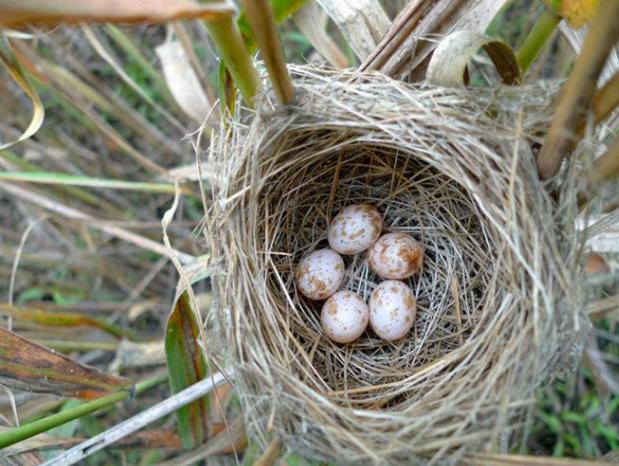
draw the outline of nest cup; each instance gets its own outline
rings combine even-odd
[[[216,318],[237,375],[235,381],[251,437],[265,445],[274,433],[292,450],[339,464],[427,464],[429,460],[453,464],[469,452],[505,450],[520,439],[536,389],[562,369],[586,325],[582,312],[577,262],[580,240],[572,231],[576,205],[571,189],[573,173],[567,168],[558,201],[550,197],[538,179],[531,147],[540,142],[550,118],[547,104],[558,85],[546,83],[524,88],[450,89],[408,85],[379,75],[329,72],[306,67],[293,67],[297,97],[294,105],[280,109],[264,95],[254,119],[238,118],[211,146],[210,159],[217,171],[207,229],[213,257],[213,288],[219,304]],[[327,339],[320,327],[321,303],[305,299],[295,289],[294,274],[301,257],[316,248],[325,247],[329,222],[342,207],[360,202],[375,205],[384,216],[384,231],[405,232],[424,244],[425,256],[422,272],[408,280],[417,300],[417,320],[407,338],[387,343],[368,330],[353,344],[339,345]],[[366,299],[381,280],[368,269],[364,254],[345,257],[347,269],[343,288],[359,293]]]

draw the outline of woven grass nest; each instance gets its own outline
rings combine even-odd
[[[573,230],[576,207],[573,170],[564,168],[559,195],[551,196],[538,178],[531,147],[541,142],[551,114],[548,104],[559,84],[477,89],[449,89],[405,84],[380,75],[325,71],[309,67],[291,67],[297,95],[294,105],[279,108],[267,95],[260,100],[255,114],[237,117],[210,149],[210,160],[217,169],[207,227],[214,265],[213,288],[219,304],[216,316],[236,372],[235,386],[242,402],[250,437],[266,445],[273,434],[296,452],[344,465],[455,463],[468,452],[504,451],[522,439],[536,390],[569,364],[569,355],[585,328],[578,265],[581,241]],[[328,223],[341,208],[354,203],[373,203],[384,215],[386,231],[405,231],[426,246],[422,272],[408,281],[417,298],[417,321],[407,338],[387,343],[369,331],[350,345],[337,345],[326,338],[320,327],[320,303],[304,299],[294,288],[294,271],[303,255],[326,244]],[[343,287],[367,298],[380,280],[370,272],[362,254],[345,258],[347,273]]]

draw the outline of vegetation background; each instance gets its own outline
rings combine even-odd
[[[206,121],[211,128],[220,125],[220,110],[215,101],[230,86],[220,72],[216,51],[203,22],[195,21],[146,26],[84,25],[41,30],[23,40],[13,40],[14,50],[45,106],[45,121],[35,136],[0,153],[0,314],[5,328],[109,374],[156,381],[156,386],[135,398],[80,417],[0,452],[1,464],[35,464],[83,438],[91,437],[170,395],[160,376],[165,370],[164,338],[169,312],[175,300],[178,275],[162,244],[162,219],[173,203],[176,181],[183,192],[167,233],[182,262],[195,272],[195,294],[203,309],[210,304],[208,278],[200,279],[205,244],[198,233],[209,192],[208,164],[196,172],[196,153],[201,157],[208,146],[208,139],[195,137],[205,109],[213,115]],[[619,393],[616,384],[619,361],[619,332],[617,311],[598,320],[576,374],[540,390],[534,424],[526,453],[559,457],[597,458],[619,448]],[[209,440],[198,449],[211,465],[225,462],[252,464],[260,454],[243,435],[238,403],[228,385],[222,387],[207,409]],[[175,464],[191,464],[197,460],[182,452],[174,415],[168,415],[139,435],[89,457],[83,464],[159,464],[170,456],[183,455]],[[66,398],[66,392],[44,394],[5,389],[0,396],[0,434],[16,424],[15,408],[21,425],[54,413],[70,412],[82,402]],[[545,6],[538,0],[514,0],[495,19],[486,31],[518,49]],[[0,70],[0,142],[16,139],[20,128],[27,128],[33,106],[4,68]],[[555,33],[532,68],[529,79],[563,78],[570,71],[575,55],[563,36]],[[322,62],[297,17],[281,23],[282,41],[288,63]],[[592,302],[617,295],[617,255],[591,256]],[[354,53],[334,23],[324,20],[340,59],[352,66],[359,64]],[[392,18],[405,5],[405,1],[385,0],[383,5]],[[291,465],[318,464],[290,453],[282,462]],[[282,2],[282,15],[298,8],[297,2]],[[248,41],[248,26],[240,24]],[[483,56],[475,63],[484,66]]]

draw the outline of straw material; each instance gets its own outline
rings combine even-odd
[[[292,450],[342,465],[455,463],[465,452],[503,451],[521,438],[536,390],[565,368],[587,326],[582,307],[578,262],[581,241],[573,231],[576,207],[573,169],[564,169],[561,194],[553,199],[538,179],[531,149],[540,143],[550,120],[549,100],[559,86],[555,83],[488,89],[450,89],[408,85],[377,74],[338,73],[307,67],[291,67],[297,95],[295,104],[281,109],[266,95],[257,106],[257,114],[234,118],[226,134],[214,139],[209,156],[218,171],[213,190],[214,202],[207,216],[207,233],[213,258],[213,288],[219,304],[216,319],[237,375],[236,384],[251,437],[266,446],[273,432]],[[417,320],[409,336],[397,342],[385,343],[369,330],[354,344],[338,345],[328,340],[320,329],[320,302],[311,302],[295,292],[294,271],[303,255],[326,244],[327,224],[342,207],[359,202],[374,204],[384,214],[386,231],[404,231],[425,244],[423,271],[408,281],[418,300]],[[370,272],[362,254],[346,257],[347,273],[343,287],[367,298],[380,280]]]

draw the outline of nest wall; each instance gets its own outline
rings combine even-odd
[[[236,118],[226,132],[213,141],[209,156],[218,173],[213,188],[214,202],[207,216],[207,232],[212,249],[213,285],[218,304],[216,322],[237,372],[235,382],[251,436],[264,444],[273,432],[293,450],[339,464],[426,464],[431,460],[452,464],[469,451],[504,450],[521,438],[536,390],[569,364],[569,355],[588,326],[582,312],[578,260],[582,242],[573,230],[576,207],[573,170],[564,170],[561,192],[552,198],[537,177],[532,149],[541,142],[550,117],[547,103],[558,87],[556,83],[486,89],[448,89],[404,84],[376,74],[339,73],[294,66],[295,104],[282,108],[263,95],[255,115]],[[301,297],[294,287],[294,271],[303,254],[326,245],[327,225],[340,208],[355,203],[372,203],[384,214],[386,231],[404,231],[425,244],[425,260],[420,274],[408,280],[417,298],[417,320],[409,336],[396,342],[383,342],[369,330],[354,344],[338,345],[327,339],[320,328],[320,304]],[[363,254],[345,258],[347,269],[343,287],[367,298],[380,280],[369,271]]]

